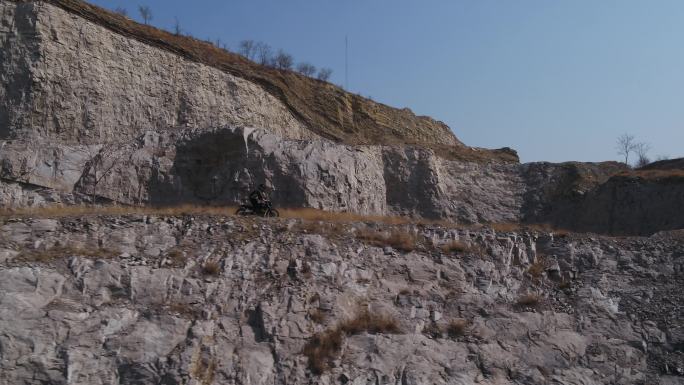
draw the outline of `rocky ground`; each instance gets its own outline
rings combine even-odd
[[[0,384],[371,384],[684,384],[684,338],[681,277],[684,272],[684,235],[680,232],[659,233],[649,238],[613,238],[577,234],[459,229],[430,225],[318,222],[289,219],[266,220],[223,216],[168,216],[134,214],[113,216],[95,215],[54,218],[4,218],[0,224]]]

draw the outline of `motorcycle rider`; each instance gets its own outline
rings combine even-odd
[[[266,205],[269,200],[267,193],[267,189],[266,185],[262,183],[258,186],[256,190],[252,191],[249,196],[250,202],[254,211],[257,212],[261,211]]]

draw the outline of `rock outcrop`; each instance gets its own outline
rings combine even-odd
[[[0,384],[194,384],[387,383],[418,384],[679,384],[684,373],[681,276],[684,272],[682,233],[662,233],[650,238],[617,239],[580,236],[559,237],[543,233],[504,233],[406,225],[379,228],[413,240],[396,247],[363,241],[376,224],[347,225],[286,220],[265,221],[225,217],[158,216],[127,215],[4,220],[0,225]],[[306,356],[330,331],[345,327],[348,332],[322,356]],[[351,322],[367,310],[382,324],[354,326]]]
[[[279,100],[255,84],[212,67],[186,60],[177,55],[112,32],[101,26],[84,20],[57,7],[41,2],[11,2],[3,0],[0,4],[1,45],[0,54],[0,139],[50,138],[64,142],[99,143],[138,136],[141,130],[179,126],[198,127],[214,127],[229,124],[258,126],[291,138],[311,138],[317,136],[303,126]]]
[[[112,202],[135,205],[212,204],[234,204],[242,202],[252,187],[264,181],[274,187],[273,199],[278,206],[305,207],[370,215],[401,215],[434,219],[444,219],[467,224],[501,222],[546,223],[573,230],[612,234],[651,234],[660,230],[684,228],[684,211],[672,208],[684,207],[684,178],[645,179],[627,176],[611,176],[623,168],[616,163],[592,164],[583,163],[551,164],[482,163],[443,159],[427,148],[400,146],[355,146],[339,144],[324,140],[290,140],[260,129],[227,127],[216,129],[171,129],[148,132],[132,140],[94,145],[15,141],[4,142],[0,152],[0,200],[8,207],[40,206],[51,203]]]

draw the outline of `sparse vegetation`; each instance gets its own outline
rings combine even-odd
[[[172,249],[167,252],[166,256],[170,259],[172,265],[175,266],[183,266],[185,263],[186,259],[184,254],[182,250],[178,249]]]
[[[221,266],[219,262],[214,260],[210,260],[205,262],[202,266],[202,272],[204,275],[211,276],[217,276],[219,275],[221,270]]]
[[[309,318],[314,322],[319,324],[323,324],[326,318],[326,313],[319,309],[315,309],[309,312]]]
[[[152,12],[149,6],[144,6],[140,5],[138,9],[141,17],[142,18],[145,25],[148,25],[151,20],[152,20],[153,16],[152,17]]]
[[[313,65],[309,63],[299,63],[297,66],[297,71],[301,74],[305,76],[312,77],[316,72],[316,67]]]
[[[531,293],[527,293],[529,294],[525,294],[518,298],[516,305],[520,307],[536,308],[540,303],[541,299],[539,295],[537,294]]]
[[[616,176],[621,177],[631,177],[655,181],[677,179],[684,178],[684,169],[671,169],[667,170],[651,169],[641,170],[636,170],[624,171],[620,173],[616,174]]]
[[[387,233],[374,230],[365,229],[358,232],[357,234],[357,238],[366,243],[374,246],[383,247],[388,246],[400,251],[409,252],[415,250],[417,246],[417,238],[415,234],[406,231],[402,231],[395,229],[392,230]]]
[[[345,336],[359,334],[365,332],[376,334],[393,334],[400,333],[399,323],[393,318],[386,315],[372,314],[365,310],[357,313],[355,317],[340,323],[336,326],[321,333],[315,334],[304,347],[302,352],[308,359],[309,367],[312,372],[316,374],[321,374],[332,367],[332,363],[342,346]]]
[[[126,8],[121,7],[117,7],[114,11],[115,13],[124,17],[128,17],[128,12]]]
[[[548,266],[548,265],[547,261],[543,258],[542,257],[538,257],[536,262],[530,265],[530,266],[527,271],[533,278],[538,279],[542,277]]]
[[[320,68],[318,72],[317,79],[323,81],[329,81],[333,71],[331,69],[327,68]]]
[[[449,337],[453,338],[457,338],[465,335],[467,329],[469,325],[469,322],[463,319],[453,319],[448,323],[446,327],[446,331]]]
[[[424,327],[422,333],[434,339],[438,338],[442,338],[443,334],[442,330],[436,322],[430,322]]]
[[[277,69],[282,70],[291,70],[294,62],[294,60],[292,56],[281,49],[274,57],[272,62],[272,66]]]
[[[168,308],[171,313],[179,314],[179,315],[188,317],[193,318],[197,317],[199,314],[199,310],[188,303],[175,302],[168,305]]]
[[[461,253],[465,253],[480,256],[482,256],[486,254],[482,247],[479,245],[474,243],[470,244],[460,241],[451,241],[441,247],[442,252],[446,254]]]
[[[468,250],[468,245],[463,242],[459,241],[452,241],[443,245],[441,248],[443,252],[448,254],[453,253],[459,253]]]

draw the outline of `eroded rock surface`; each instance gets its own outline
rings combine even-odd
[[[0,138],[47,138],[70,142],[95,144],[139,135],[141,129],[162,129],[168,127],[212,127],[233,124],[261,127],[289,138],[312,138],[317,136],[305,128],[279,100],[255,84],[214,68],[187,60],[172,53],[115,33],[52,5],[42,2],[15,2],[2,0],[0,6]]]
[[[293,220],[262,221],[228,217],[165,217],[130,215],[126,216],[47,219],[5,219],[0,227],[0,384],[73,384],[205,383],[264,384],[306,383],[503,384],[682,384],[684,369],[681,277],[684,272],[684,241],[680,233],[661,233],[650,238],[560,237],[544,233],[502,233],[408,225],[378,228],[417,236],[412,252],[360,242],[357,234],[379,225],[310,223]],[[398,334],[358,332],[345,337],[328,370],[315,375],[302,351],[313,335],[335,327],[364,309],[391,317],[399,326]],[[467,325],[458,333],[447,333],[453,321]],[[466,248],[446,247],[457,240]]]

